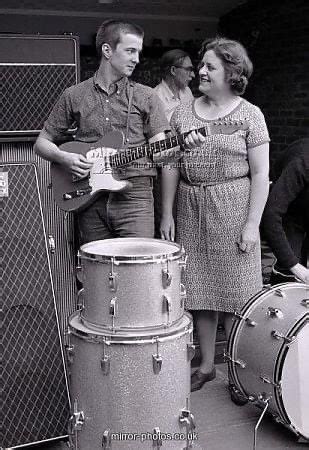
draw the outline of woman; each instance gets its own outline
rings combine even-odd
[[[259,225],[268,193],[269,137],[264,117],[259,108],[241,98],[252,72],[252,64],[244,48],[237,42],[220,37],[203,43],[200,54],[202,58],[199,68],[199,86],[202,96],[189,103],[180,105],[173,114],[171,124],[178,133],[210,125],[221,119],[228,121],[248,121],[248,130],[239,130],[230,135],[211,135],[204,138],[197,132],[190,133],[184,144],[192,151],[184,152],[179,171],[176,167],[163,169],[162,192],[163,202],[161,228],[161,238],[174,240],[175,228],[172,213],[174,198],[177,189],[177,229],[176,240],[183,244],[188,256],[188,263],[186,273],[187,309],[198,311],[196,324],[200,343],[201,364],[191,377],[191,391],[199,390],[205,382],[215,378],[214,353],[219,311],[224,313],[225,330],[228,336],[232,323],[233,313],[239,310],[248,299],[262,288],[259,236]]]
[[[308,239],[309,233],[309,138],[304,138],[296,141],[288,147],[276,164],[276,168],[280,175],[273,186],[266,205],[263,217],[263,230],[266,238],[277,260],[272,273],[270,280],[272,284],[298,280],[303,282],[309,284],[308,251],[306,239]]]

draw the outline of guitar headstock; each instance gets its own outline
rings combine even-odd
[[[246,131],[249,127],[249,123],[247,119],[243,119],[245,120],[218,120],[208,124],[209,128],[209,134],[222,134],[229,135],[234,133],[239,130]]]

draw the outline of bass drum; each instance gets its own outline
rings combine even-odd
[[[70,423],[70,432],[73,448],[79,450],[126,449],[130,450],[162,448],[171,449],[188,449],[195,438],[193,415],[189,411],[190,385],[190,361],[194,352],[192,341],[192,318],[187,314],[176,324],[165,332],[153,334],[141,331],[134,334],[116,334],[106,330],[93,330],[83,325],[77,312],[69,320],[69,334],[70,344],[68,348],[71,374],[71,397],[74,408]]]
[[[301,283],[284,283],[263,291],[252,298],[245,306],[240,313],[232,328],[228,344],[228,353],[230,380],[241,393],[258,406],[264,407],[268,401],[268,409],[276,420],[287,426],[302,439],[309,440],[309,303],[309,286]]]
[[[184,315],[184,306],[185,290],[181,280],[181,273],[185,266],[185,252],[177,243],[154,239],[142,238],[117,238],[113,239],[94,241],[86,244],[81,247],[79,254],[81,265],[81,279],[84,287],[81,317],[85,325],[96,325],[111,329],[162,328],[172,325]]]

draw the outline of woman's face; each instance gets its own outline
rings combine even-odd
[[[226,76],[224,67],[222,62],[220,58],[218,58],[213,50],[209,50],[205,52],[204,56],[199,65],[199,76],[200,80],[199,89],[202,93],[206,95],[220,93],[230,90],[230,86],[226,81]]]

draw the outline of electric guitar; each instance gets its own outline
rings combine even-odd
[[[123,134],[119,131],[110,133],[95,143],[86,143],[75,141],[63,143],[59,149],[72,153],[78,153],[85,156],[94,163],[88,176],[84,178],[79,178],[73,175],[62,166],[53,162],[51,165],[51,176],[53,192],[55,201],[59,208],[68,212],[79,211],[89,206],[102,192],[119,192],[128,189],[132,184],[127,180],[119,180],[114,172],[115,169],[126,165],[145,156],[150,157],[164,151],[174,148],[184,143],[184,139],[193,130],[155,142],[141,145],[136,147],[123,148]],[[242,121],[216,121],[196,130],[205,136],[217,134],[221,134],[230,135],[239,130],[248,130],[248,124],[247,119]],[[110,148],[115,149],[115,153],[106,156],[105,148]]]

